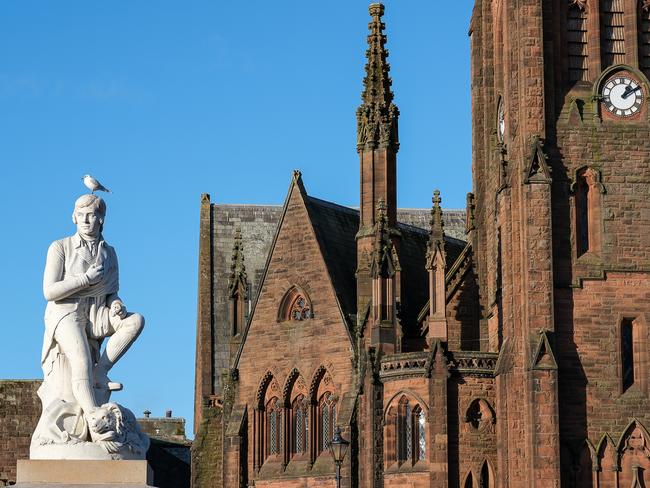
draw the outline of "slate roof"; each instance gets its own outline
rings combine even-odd
[[[323,254],[335,291],[343,312],[347,319],[356,312],[356,281],[355,277],[356,265],[356,245],[355,236],[359,228],[359,212],[355,210],[329,202],[308,196],[307,200],[308,212]]]
[[[355,236],[359,228],[359,211],[312,197],[307,196],[308,211],[338,298],[346,319],[356,314],[356,284],[355,273],[357,265],[356,244]],[[402,268],[402,310],[401,316],[406,335],[419,335],[419,330],[415,329],[419,312],[428,299],[428,281],[425,263],[428,231],[406,223],[398,223],[398,229],[402,234],[399,246],[399,257]],[[466,242],[446,236],[447,266],[451,267],[464,248]]]
[[[258,292],[266,261],[283,209],[282,205],[212,204],[213,312],[214,365],[217,371],[224,371],[229,368],[230,348],[230,334],[227,290],[235,227],[241,227],[244,261],[249,282],[249,307],[253,303]],[[356,312],[356,284],[354,274],[356,270],[356,246],[355,237],[359,224],[359,210],[307,196],[308,210],[323,251],[339,302],[346,317]],[[397,214],[400,229],[403,234],[400,256],[405,277],[403,299],[404,323],[413,323],[427,299],[427,281],[424,266],[428,223],[431,209],[398,209]],[[444,210],[443,215],[447,242],[448,262],[450,267],[458,253],[454,250],[465,243],[452,237],[462,237],[465,233],[465,212],[460,210]],[[215,375],[215,392],[221,391],[222,377]]]

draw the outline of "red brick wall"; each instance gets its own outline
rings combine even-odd
[[[0,484],[4,479],[15,483],[16,477],[16,460],[21,459],[28,459],[31,436],[35,428],[41,413],[41,403],[36,393],[42,382],[35,380],[1,380],[0,385]]]

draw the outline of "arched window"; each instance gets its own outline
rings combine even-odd
[[[426,452],[426,419],[425,412],[418,406],[414,409],[413,422],[414,420],[415,442],[415,449],[414,458],[415,462],[421,461],[425,460]]]
[[[583,173],[578,176],[575,200],[576,214],[576,240],[578,257],[589,251],[589,224],[590,224],[588,203],[590,190]]]
[[[587,81],[588,77],[587,42],[587,21],[586,6],[584,2],[576,1],[569,5],[568,11],[567,28],[567,43],[569,71],[569,81],[572,83],[579,81]]]
[[[465,488],[475,488],[473,477],[471,470],[467,475],[465,479],[465,482],[463,486]]]
[[[397,458],[398,462],[402,463],[409,463],[413,464],[426,459],[426,414],[418,404],[411,404],[406,396],[403,396],[398,403],[398,409],[396,418]]]
[[[408,417],[410,416],[410,408],[408,400],[406,397],[402,397],[398,405],[398,414],[396,418],[397,426],[396,430],[397,434],[397,458],[399,462],[403,462],[409,459],[407,448],[411,431],[409,427]]]
[[[479,488],[493,488],[493,482],[490,467],[487,460],[485,460],[481,468],[480,475],[479,484]]]
[[[620,471],[619,474],[619,486],[624,487],[640,488],[648,486],[650,481],[650,461],[649,457],[650,451],[649,435],[643,425],[634,420],[625,430],[618,446]]]
[[[625,40],[624,35],[625,31],[624,14],[624,4],[625,0],[601,0],[600,8],[601,28],[601,57],[603,69],[613,65],[625,63]]]
[[[622,379],[622,391],[625,391],[634,384],[634,366],[633,321],[628,319],[624,319],[621,324],[621,357]]]
[[[327,451],[329,442],[332,440],[336,423],[336,403],[334,397],[330,392],[327,392],[321,396],[318,406],[319,428],[318,451],[319,455],[322,451]]]
[[[313,310],[311,301],[306,293],[297,286],[292,286],[285,294],[281,302],[278,313],[278,321],[301,321],[313,318]]]
[[[267,404],[265,409],[266,431],[266,453],[266,458],[279,455],[281,451],[282,411],[280,403],[277,397],[273,397]]]
[[[644,321],[638,318],[625,317],[620,321],[620,361],[621,393],[626,392],[633,384],[643,392],[647,392],[648,388],[646,371],[647,367],[648,347],[647,334]]]
[[[303,395],[298,395],[293,401],[291,406],[292,422],[291,428],[292,436],[292,454],[303,454],[307,451],[307,447],[309,436],[309,418],[307,404]]]

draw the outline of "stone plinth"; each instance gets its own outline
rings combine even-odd
[[[17,488],[24,488],[54,486],[58,488],[73,487],[79,488],[83,487],[96,488],[104,487],[135,488],[144,488],[152,485],[153,476],[147,462],[143,460],[122,460],[104,461],[82,460],[18,460],[17,469]]]

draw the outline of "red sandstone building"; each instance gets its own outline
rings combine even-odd
[[[380,4],[372,4],[362,105],[356,111],[361,180],[359,212],[311,197],[296,172],[283,208],[213,205],[205,194],[201,207],[196,395],[196,433],[193,462],[194,487],[295,487],[334,486],[334,466],[325,446],[337,424],[352,445],[343,467],[343,487],[590,487],[638,488],[650,486],[650,369],[650,131],[648,107],[650,66],[650,2],[646,0],[476,0],[470,28],[473,114],[473,194],[468,195],[465,235],[457,236],[459,215],[442,213],[437,193],[426,225],[418,214],[401,212],[395,207],[399,112],[393,102]]]

